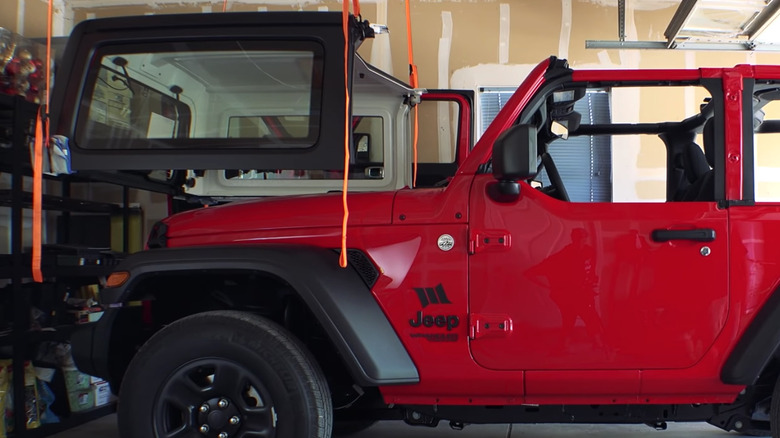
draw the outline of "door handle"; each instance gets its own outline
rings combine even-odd
[[[710,242],[715,240],[716,234],[714,229],[706,228],[698,228],[700,229],[682,230],[657,229],[652,231],[651,236],[652,240],[656,242],[666,242],[672,240],[690,240],[702,242]]]

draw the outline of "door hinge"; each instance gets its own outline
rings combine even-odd
[[[513,329],[512,319],[508,315],[496,314],[470,314],[470,321],[469,336],[471,340],[488,337],[503,337],[509,335]]]
[[[474,233],[469,242],[469,254],[475,254],[479,252],[492,251],[503,251],[511,248],[511,236],[509,232],[504,230],[486,230]]]

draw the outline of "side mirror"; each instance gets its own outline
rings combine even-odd
[[[515,125],[502,133],[496,140],[493,146],[492,165],[494,176],[498,181],[496,194],[503,200],[512,200],[519,196],[519,185],[518,181],[534,177],[537,173],[537,128],[533,125]]]

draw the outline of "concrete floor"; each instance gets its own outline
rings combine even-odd
[[[358,438],[522,438],[558,438],[581,437],[618,438],[717,438],[739,437],[734,433],[728,433],[704,423],[670,423],[667,431],[656,431],[644,425],[567,425],[554,424],[546,425],[505,425],[469,425],[462,431],[451,430],[448,425],[443,423],[435,429],[409,426],[401,422],[380,422],[371,428],[351,437]],[[119,434],[116,425],[116,415],[110,415],[51,437],[53,438],[118,438]]]

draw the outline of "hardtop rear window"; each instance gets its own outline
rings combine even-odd
[[[96,51],[89,69],[76,123],[76,141],[79,147],[86,149],[195,149],[206,148],[253,149],[305,149],[314,146],[318,139],[321,108],[323,47],[315,41],[231,41],[199,41],[105,46]],[[230,123],[238,117],[270,112],[287,114],[293,120],[306,120],[305,124],[272,135],[231,135]]]

